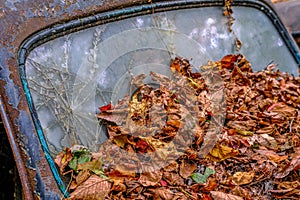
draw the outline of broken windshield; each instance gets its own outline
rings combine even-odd
[[[171,73],[169,68],[170,60],[178,56],[189,59],[196,71],[201,71],[199,67],[211,60],[219,60],[226,54],[237,53],[235,42],[236,36],[243,43],[238,53],[244,54],[252,64],[253,70],[261,70],[271,63],[276,63],[279,69],[298,75],[298,65],[270,19],[257,9],[248,7],[234,7],[234,17],[233,32],[228,31],[227,18],[223,16],[223,7],[203,7],[154,13],[146,15],[134,17],[97,26],[57,38],[39,46],[32,50],[26,59],[26,75],[34,105],[46,139],[52,154],[56,154],[65,147],[69,147],[75,144],[82,144],[92,150],[97,150],[102,143],[107,140],[106,132],[96,117],[100,107],[111,103],[116,104],[118,100],[132,92],[131,78],[141,74],[146,74],[145,84],[155,84],[149,75],[153,71],[169,77]]]

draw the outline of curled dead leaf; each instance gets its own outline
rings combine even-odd
[[[197,167],[196,163],[191,163],[187,160],[183,160],[180,166],[179,173],[183,178],[187,178],[188,177],[194,172]]]

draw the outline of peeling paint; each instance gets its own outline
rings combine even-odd
[[[5,0],[5,5],[10,9],[13,11],[17,11],[17,8],[15,4],[20,3],[25,3],[28,1],[26,0]]]
[[[2,58],[7,58],[12,56],[12,54],[11,53],[9,57],[8,53],[5,50],[1,49],[0,50],[0,79],[4,81],[6,83],[5,87],[6,93],[10,94],[8,97],[9,104],[11,104],[15,110],[18,106],[20,99],[19,89],[10,78],[11,73],[8,68],[5,68],[5,60]]]
[[[51,18],[66,14],[71,15],[75,13],[76,11],[80,11],[88,8],[89,7],[96,7],[94,6],[100,7],[103,5],[103,1],[97,0],[86,1],[84,0],[80,0],[76,1],[53,1],[52,3],[44,2],[40,3],[38,6],[33,9],[28,9],[24,15],[27,19],[35,17],[42,17]]]
[[[19,117],[16,121],[16,124],[19,126],[20,132],[26,139],[26,141],[22,141],[25,146],[26,147],[29,154],[29,158],[31,159],[29,163],[29,167],[36,168],[36,162],[37,162],[41,159],[40,154],[40,147],[38,139],[34,133],[35,132],[34,129],[35,129],[30,116],[27,111],[21,110],[20,109]]]

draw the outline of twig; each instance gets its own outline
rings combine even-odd
[[[289,130],[290,134],[292,131],[292,126],[294,119],[293,117],[290,123]]]

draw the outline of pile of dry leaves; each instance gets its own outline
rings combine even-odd
[[[133,95],[120,100],[117,105],[110,104],[100,108],[99,120],[106,125],[109,138],[107,142],[101,146],[98,152],[91,152],[80,145],[69,148],[57,155],[55,161],[63,175],[68,174],[71,178],[69,186],[70,195],[69,199],[211,199],[285,199],[300,199],[300,103],[300,78],[274,70],[276,66],[272,64],[262,71],[253,73],[250,64],[243,55],[227,55],[221,61],[211,62],[201,68],[203,72],[199,73],[192,72],[192,67],[187,59],[177,58],[172,61],[170,66],[174,76],[171,78],[152,72],[151,76],[159,85],[153,86],[143,84],[144,75],[139,75],[131,80],[136,89]]]

